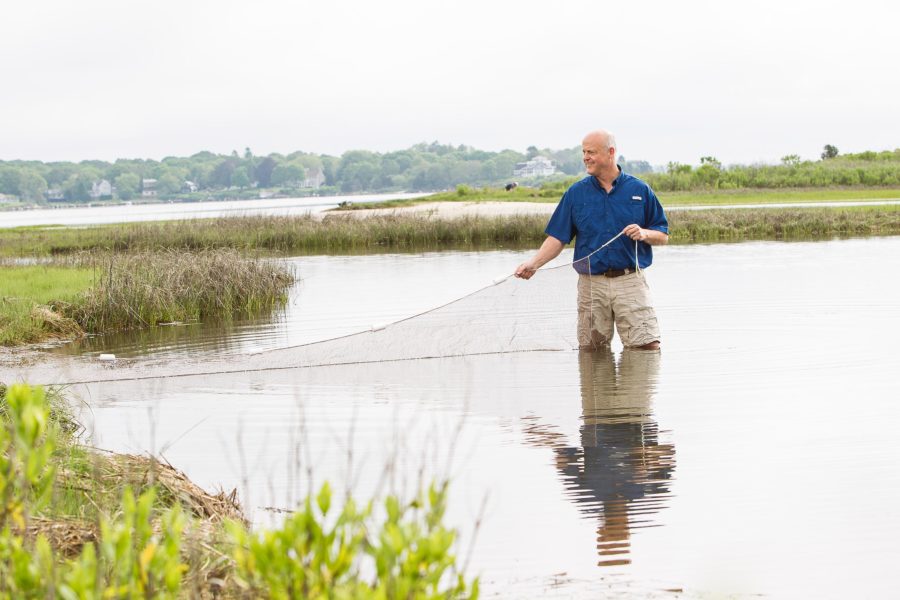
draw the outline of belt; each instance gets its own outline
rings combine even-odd
[[[625,268],[627,269],[610,269],[604,272],[596,274],[599,276],[604,276],[609,278],[613,278],[618,277],[629,274],[635,272],[635,269]]]

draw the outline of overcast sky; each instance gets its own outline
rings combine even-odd
[[[5,1],[0,13],[0,159],[76,160],[181,156],[204,150],[224,153],[249,147],[257,154],[300,150],[338,155],[349,149],[398,150],[423,141],[470,145],[484,150],[575,147],[586,131],[603,126],[617,134],[621,153],[630,159],[698,163],[700,155],[714,155],[724,163],[774,162],[787,153],[815,159],[827,143],[847,152],[900,148],[900,43],[897,38],[900,4],[893,0],[761,0],[739,3],[699,0],[610,2],[511,0],[253,1],[191,0],[140,2],[116,0]]]

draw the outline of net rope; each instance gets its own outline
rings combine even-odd
[[[565,351],[577,349],[576,279],[593,256],[620,240],[624,234],[620,232],[588,255],[577,260],[563,260],[545,265],[529,280],[519,279],[513,272],[499,277],[487,285],[435,307],[385,324],[376,324],[369,329],[318,341],[245,355],[211,359],[119,359],[113,364],[99,364],[96,359],[82,358],[70,360],[54,379],[59,383],[94,383],[106,381],[148,379],[372,363],[537,351]],[[618,243],[631,242],[627,237]]]

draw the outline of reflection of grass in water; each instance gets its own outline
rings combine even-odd
[[[232,248],[242,252],[263,251],[275,254],[344,253],[436,250],[450,248],[524,247],[543,241],[547,217],[538,215],[498,216],[469,216],[452,219],[439,219],[426,214],[355,217],[357,213],[338,212],[321,220],[308,216],[261,216],[130,224],[73,229],[35,230],[0,230],[0,253],[15,255],[69,254],[84,250],[109,248],[119,252],[140,252],[167,249],[205,249]],[[788,237],[826,238],[843,235],[895,235],[900,233],[900,206],[833,208],[755,208],[715,211],[670,211],[669,216],[673,242],[705,242],[742,239],[781,239]]]
[[[179,352],[192,352],[196,348],[202,348],[204,353],[227,352],[235,349],[237,343],[234,336],[236,329],[247,324],[255,325],[270,322],[279,313],[275,312],[244,320],[238,317],[233,321],[224,321],[181,323],[145,328],[132,329],[88,336],[54,348],[52,352],[65,355],[82,355],[103,352],[113,352],[121,358],[139,356],[161,349],[177,348]]]

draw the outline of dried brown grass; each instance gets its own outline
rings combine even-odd
[[[151,486],[156,486],[158,509],[179,505],[191,518],[182,538],[182,558],[189,566],[185,587],[189,597],[218,598],[226,588],[230,589],[232,562],[227,553],[220,549],[225,544],[223,522],[227,519],[249,524],[237,499],[237,491],[211,493],[196,485],[183,473],[166,462],[147,456],[120,454],[80,446],[78,450],[87,451],[91,469],[71,468],[58,470],[58,486],[78,495],[81,506],[90,506],[93,510],[83,510],[83,517],[67,515],[44,515],[30,518],[25,534],[33,539],[40,534],[45,536],[53,549],[61,556],[72,558],[79,555],[86,543],[99,543],[99,516],[112,517],[118,509],[121,491],[127,486],[139,493]],[[158,521],[151,524],[158,532],[161,528]]]

